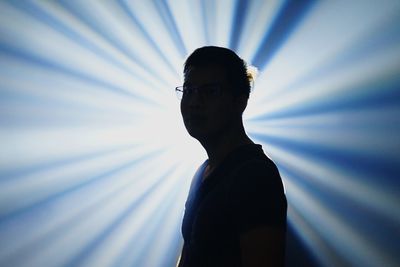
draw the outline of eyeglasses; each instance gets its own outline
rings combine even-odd
[[[221,93],[221,87],[217,84],[208,84],[210,85],[206,85],[197,87],[187,86],[188,85],[180,86],[176,87],[175,89],[178,99],[182,100],[183,99],[193,96],[195,94],[197,94],[204,99],[216,97],[220,95]]]

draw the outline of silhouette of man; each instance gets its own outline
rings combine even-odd
[[[184,243],[178,267],[194,266],[217,267],[248,266],[284,266],[284,259],[287,204],[280,175],[274,163],[264,154],[261,145],[256,144],[247,136],[243,126],[242,115],[246,107],[250,91],[250,82],[245,62],[232,51],[226,48],[209,46],[197,49],[187,59],[184,66],[184,85],[175,89],[181,96],[181,111],[185,126],[189,134],[200,142],[207,152],[208,158],[200,167],[194,176],[185,206],[185,212],[182,225]]]

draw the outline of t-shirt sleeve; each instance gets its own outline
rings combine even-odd
[[[253,228],[265,226],[286,227],[286,218],[287,204],[280,175],[274,163],[258,160],[246,163],[233,173],[232,182],[229,192],[229,199],[232,219],[239,232],[244,232]]]

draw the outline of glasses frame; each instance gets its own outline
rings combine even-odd
[[[180,100],[184,99],[185,95],[185,91],[192,93],[196,93],[204,99],[205,98],[210,98],[214,93],[213,97],[217,97],[217,96],[221,95],[222,91],[221,85],[216,83],[211,83],[213,84],[208,84],[201,86],[192,86],[184,85],[175,87],[175,91],[178,99]],[[213,93],[212,90],[206,91],[205,88],[211,89],[215,89]],[[187,88],[189,89],[184,89]]]

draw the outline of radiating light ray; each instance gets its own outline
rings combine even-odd
[[[141,234],[136,234],[130,238],[129,243],[126,247],[124,251],[120,251],[120,255],[119,256],[116,265],[132,266],[133,265],[145,265],[147,262],[143,258],[142,253],[151,253],[154,249],[152,240],[151,242],[151,237],[145,233],[141,232]],[[170,210],[174,210],[177,214],[182,213],[182,202],[186,197],[187,192],[180,192],[177,196],[174,209]],[[166,246],[170,247],[176,244],[176,247],[180,247],[181,239],[177,236],[172,234],[172,238],[164,240],[167,242],[171,242]],[[194,172],[186,170],[180,178],[179,183],[184,184],[191,181],[182,178],[193,173]],[[175,221],[176,226],[180,225],[182,216],[178,216],[174,217],[170,216],[167,219]],[[153,227],[157,225],[157,220],[150,220],[150,222]],[[140,244],[145,243],[145,245],[139,247],[137,245],[138,241]],[[147,226],[146,231],[150,230]],[[174,193],[169,196],[173,197]],[[152,255],[147,256],[152,258]],[[177,256],[177,253],[174,254]],[[165,227],[165,221],[164,224]]]
[[[342,51],[338,51],[334,54],[328,56],[331,58],[318,62],[313,62],[314,58],[310,58],[312,61],[304,59],[302,69],[307,68],[310,63],[314,65],[311,70],[308,70],[306,74],[301,76],[297,79],[292,80],[290,84],[285,86],[285,90],[294,90],[299,87],[315,79],[319,79],[327,75],[332,75],[332,72],[340,68],[346,67],[350,67],[354,68],[354,63],[360,62],[360,63],[371,67],[377,64],[383,66],[388,65],[396,60],[390,59],[390,52],[393,51],[392,55],[398,56],[398,48],[393,41],[393,39],[400,35],[398,28],[393,26],[399,23],[398,18],[391,16],[380,19],[383,20],[370,27],[366,27],[360,33],[356,32],[354,37],[350,39],[353,43],[345,43]],[[380,60],[380,62],[372,63],[371,60]],[[316,53],[320,53],[322,52],[317,50]],[[337,45],[332,47],[337,49]],[[321,59],[321,57],[314,57]]]
[[[4,158],[2,162],[4,168],[9,169],[15,162],[15,167],[21,167],[25,165],[30,166],[37,164],[41,162],[62,157],[71,154],[77,155],[96,149],[108,148],[125,144],[135,143],[135,135],[130,135],[132,128],[128,132],[126,127],[114,128],[109,130],[100,128],[90,128],[83,127],[79,128],[69,128],[65,129],[59,128],[54,129],[48,128],[45,133],[39,129],[30,129],[25,132],[15,129],[5,133],[3,140],[7,141],[3,150],[8,152],[8,157],[3,156]],[[26,154],[22,153],[28,148],[33,154]],[[145,138],[138,136],[139,140]],[[129,139],[122,139],[123,137]]]
[[[289,206],[288,211],[289,224],[295,229],[302,238],[320,264],[324,266],[346,266],[346,263],[338,257],[334,250],[325,239],[321,233],[321,229],[319,229],[319,225],[315,226],[313,220],[319,215],[315,209],[310,209],[308,213],[305,215],[301,209],[301,204],[305,205],[303,200],[305,193],[299,188],[294,185],[291,186],[290,178],[292,178],[284,173],[285,181],[289,180],[287,187],[294,191],[290,194],[289,201],[292,202],[297,201],[296,204]],[[311,216],[309,220],[310,212],[314,212]]]
[[[215,43],[216,38],[215,34],[217,33],[214,30],[214,25],[216,25],[216,5],[215,1],[210,1],[205,0],[207,1],[201,1],[201,7],[200,9],[202,14],[202,20],[204,24],[203,26],[205,39],[205,43]]]
[[[306,82],[311,78],[317,80],[321,77],[321,70],[333,66],[339,69],[353,67],[354,62],[344,61],[350,60],[351,56],[361,53],[366,53],[360,58],[356,58],[355,62],[361,62],[367,68],[382,67],[382,63],[373,63],[368,60],[375,55],[379,60],[390,45],[394,55],[398,56],[398,49],[395,39],[390,42],[386,41],[387,32],[394,32],[388,35],[393,39],[400,35],[395,32],[398,16],[393,15],[399,12],[399,6],[394,1],[377,9],[376,2],[361,6],[359,11],[355,6],[350,8],[342,6],[337,7],[345,18],[338,21],[335,19],[338,11],[333,11],[331,6],[326,6],[321,3],[315,7],[318,12],[312,12],[290,39],[275,56],[276,60],[273,60],[261,74],[256,87],[266,91],[265,99],[269,99],[285,90],[290,89],[290,93],[301,90],[297,87],[303,87],[308,84],[299,84],[295,82],[304,78]],[[368,23],[363,20],[353,22],[352,18],[360,12],[366,12],[371,19]],[[342,59],[342,64],[332,65],[336,63],[338,58]],[[382,43],[371,47],[375,49],[364,49],[370,47],[373,43]],[[331,76],[333,70],[324,74]],[[333,34],[339,30],[341,34]],[[387,16],[388,12],[394,16]],[[379,35],[375,32],[379,28]],[[379,49],[380,44],[384,47]],[[383,65],[389,64],[390,60]],[[342,80],[347,81],[343,76]],[[393,52],[396,46],[397,50]]]
[[[324,151],[323,146],[318,151],[314,151],[310,146],[309,152],[305,149],[301,150],[288,140],[280,139],[271,137],[263,138],[264,139],[256,138],[265,143],[271,156],[276,160],[279,166],[290,168],[301,174],[301,177],[306,177],[311,180],[317,185],[319,184],[339,194],[343,194],[360,203],[370,208],[374,208],[376,212],[378,212],[390,219],[396,221],[400,221],[400,213],[395,209],[399,199],[398,194],[398,188],[391,192],[387,190],[382,191],[376,181],[377,177],[375,171],[376,166],[371,166],[366,170],[360,170],[356,164],[353,169],[353,164],[345,164],[344,160],[340,158],[341,154],[337,155],[337,162],[329,157],[335,157],[335,151]],[[355,161],[357,156],[353,156]],[[353,176],[353,180],[348,178]],[[374,198],[369,197],[373,194]]]
[[[156,266],[160,266],[167,263],[174,264],[175,257],[170,257],[169,253],[165,256],[163,249],[175,244],[177,248],[180,245],[177,243],[178,237],[169,235],[172,235],[166,231],[160,231],[161,229],[165,229],[168,222],[164,222],[162,218],[168,218],[172,221],[172,225],[176,227],[181,223],[181,216],[171,217],[165,216],[164,212],[175,211],[177,216],[182,210],[182,206],[174,202],[177,200],[177,196],[182,200],[187,196],[185,195],[176,195],[179,191],[179,184],[183,181],[179,178],[177,179],[169,179],[172,183],[163,190],[163,194],[158,195],[158,199],[152,199],[153,202],[163,203],[171,207],[163,209],[161,214],[160,210],[156,210],[152,216],[152,219],[148,220],[146,224],[151,220],[154,231],[150,231],[160,237],[159,241],[155,244],[143,233],[142,238],[148,239],[147,246],[135,250],[134,254],[136,254],[136,258],[132,256],[130,265],[140,265],[147,264]],[[135,244],[136,238],[131,239],[132,247],[136,248]],[[168,234],[171,238],[167,239],[162,237]],[[173,205],[177,208],[175,210],[171,209]],[[122,236],[126,233],[121,232]],[[122,253],[120,256],[125,257]],[[159,203],[157,206],[161,206]],[[128,253],[130,252],[126,251],[124,252]]]
[[[283,4],[274,20],[271,24],[270,30],[266,33],[257,50],[252,61],[254,65],[264,70],[265,65],[269,63],[275,53],[290,35],[299,24],[301,24],[302,19],[305,15],[312,7],[315,1],[313,0],[307,0],[305,1],[287,1]]]
[[[136,68],[135,72],[130,71],[132,67],[134,70],[137,64],[133,61],[129,62],[125,59],[117,49],[100,35],[96,32],[91,30],[88,26],[59,5],[54,2],[49,2],[44,5],[44,2],[37,1],[28,3],[25,5],[17,5],[23,10],[34,17],[45,23],[50,27],[63,33],[67,37],[88,49],[92,51],[96,51],[97,56],[103,57],[118,66],[124,71],[128,72],[132,75],[136,75],[140,73],[140,69]],[[124,67],[120,62],[128,63],[130,68]],[[112,57],[117,57],[117,61]],[[110,53],[113,56],[109,56]]]
[[[329,264],[334,264],[338,259],[333,257],[333,253],[327,244],[317,232],[315,228],[302,216],[301,212],[296,209],[293,205],[289,205],[287,213],[288,221],[287,227],[295,230],[297,234],[312,253],[312,256],[316,258],[319,263],[324,262],[329,262]],[[297,262],[291,265],[298,264]],[[292,201],[290,198],[288,201]],[[289,261],[291,260],[289,257]]]
[[[3,182],[3,186],[1,190],[1,203],[2,203],[0,216],[36,203],[49,198],[55,195],[62,194],[72,189],[92,183],[99,179],[111,177],[116,173],[130,169],[134,166],[139,173],[146,164],[137,164],[154,157],[159,151],[150,151],[142,149],[142,154],[136,146],[137,154],[133,154],[132,151],[124,151],[115,155],[107,155],[101,158],[95,158],[86,162],[82,160],[78,163],[74,162],[68,166],[59,166],[67,170],[60,174],[60,169],[56,169],[49,173],[47,168],[44,172],[39,172],[34,175],[24,175],[23,178],[11,177],[14,178]],[[15,198],[15,196],[26,196],[23,198]]]
[[[176,47],[168,29],[160,16],[157,12],[157,7],[154,3],[145,1],[132,1],[126,3],[130,10],[142,23],[143,28],[146,30],[153,39],[155,43],[159,45],[160,50],[165,54],[168,54],[168,57],[174,65],[179,62],[182,62],[182,59],[185,55]]]
[[[52,2],[35,0],[28,2],[4,1],[0,3],[0,137],[2,149],[0,156],[0,266],[57,266],[61,265],[92,266],[100,263],[104,266],[174,266],[182,244],[179,229],[190,177],[206,157],[205,151],[187,135],[173,90],[181,81],[182,65],[188,53],[203,45],[231,46],[249,63],[258,66],[260,71],[245,116],[245,124],[250,136],[260,143],[278,166],[283,177],[289,202],[289,223],[322,266],[368,266],[395,265],[398,261],[399,186],[398,181],[400,140],[399,80],[400,4],[396,1],[333,2],[307,1],[199,1],[168,0],[164,2],[132,1],[70,1]]]
[[[177,29],[174,17],[172,16],[169,5],[164,2],[160,1],[161,2],[154,2],[155,6],[156,4],[157,11],[161,18],[164,24],[167,28],[168,33],[169,33],[171,38],[174,43],[174,45],[181,54],[182,57],[186,56],[187,53],[186,48],[183,43],[180,33]]]
[[[391,159],[395,162],[398,161],[397,157],[397,150],[392,148],[400,148],[400,141],[397,137],[398,126],[400,123],[400,116],[393,116],[393,114],[400,114],[400,107],[393,106],[379,107],[368,107],[364,110],[343,110],[318,114],[309,114],[301,116],[264,120],[256,119],[247,121],[247,126],[250,133],[269,135],[280,137],[297,142],[307,143],[313,146],[317,146],[321,145],[326,148],[357,153],[361,155],[374,153],[376,158],[384,158]],[[363,134],[368,131],[368,135]]]
[[[269,31],[273,20],[277,16],[277,11],[281,9],[285,1],[279,0],[272,1],[248,1],[249,8],[248,12],[254,18],[243,21],[243,36],[237,41],[239,42],[237,50],[240,54],[242,58],[246,59],[247,63],[252,63],[251,61],[254,57],[257,49],[265,33]]]
[[[97,33],[109,43],[114,45],[124,56],[129,58],[150,74],[149,80],[161,80],[161,82],[169,81],[171,76],[177,75],[177,73],[173,71],[171,72],[169,68],[165,66],[164,62],[150,49],[146,49],[148,42],[145,38],[137,38],[137,32],[133,31],[126,32],[126,29],[120,30],[126,27],[120,27],[123,25],[129,25],[126,17],[123,12],[118,12],[117,8],[110,4],[106,6],[104,5],[100,5],[95,1],[86,3],[83,9],[81,4],[79,9],[73,8],[76,6],[70,1],[64,2],[64,6]],[[91,17],[84,14],[93,14]],[[91,12],[86,11],[91,10]]]
[[[247,12],[248,6],[249,6],[248,1],[244,1],[238,0],[235,4],[234,18],[235,18],[232,22],[231,34],[230,35],[229,45],[228,46],[232,49],[236,51],[237,49],[238,44],[238,40],[241,38],[242,28],[247,15],[248,15],[248,10]]]
[[[17,13],[12,16],[21,17],[22,21],[20,23],[21,31],[25,31],[24,25],[28,23],[32,27],[31,31],[27,32],[36,43],[29,42],[29,47],[26,42],[17,41],[21,38],[14,33],[8,32],[6,33],[11,36],[7,38],[16,43],[20,46],[17,51],[15,46],[12,48],[5,47],[2,49],[14,49],[8,52],[12,52],[24,59],[46,66],[53,69],[58,69],[63,72],[66,72],[95,84],[103,86],[116,92],[127,94],[133,94],[135,90],[142,89],[139,92],[132,95],[140,99],[144,91],[154,95],[149,99],[156,99],[153,90],[142,90],[145,88],[153,88],[159,86],[153,82],[149,85],[133,86],[132,77],[134,74],[119,71],[116,65],[101,61],[101,57],[90,49],[80,46],[76,39],[66,39],[65,36],[43,24],[40,20],[30,19],[27,22],[28,17]],[[60,47],[56,47],[46,41],[33,37],[37,32],[41,32],[47,36],[55,42],[63,43],[62,52]],[[151,78],[144,79],[142,74],[135,83],[140,84],[147,80],[151,81]],[[78,61],[74,60],[76,54],[80,54],[82,58]],[[44,50],[38,48],[49,47]],[[133,64],[127,65],[131,69]],[[110,71],[114,69],[114,72]]]
[[[59,216],[54,216],[57,212],[53,210],[53,216],[47,218],[49,221],[36,222],[42,226],[42,231],[49,230],[49,226],[56,227],[48,235],[40,235],[43,242],[35,242],[33,247],[28,248],[25,261],[32,257],[41,260],[40,253],[48,253],[52,255],[58,250],[52,245],[48,245],[51,240],[58,243],[59,248],[65,245],[65,242],[74,242],[70,238],[74,238],[75,246],[74,250],[76,254],[79,250],[79,247],[83,246],[88,238],[95,238],[96,233],[101,233],[101,229],[109,226],[109,222],[121,213],[128,214],[127,205],[136,205],[143,206],[147,209],[149,206],[142,203],[143,197],[148,196],[151,191],[161,186],[160,179],[167,178],[162,175],[166,171],[159,168],[156,172],[146,171],[155,178],[151,180],[138,180],[133,183],[128,179],[129,175],[121,175],[120,180],[122,177],[124,183],[132,183],[130,187],[118,185],[120,186],[111,185],[118,190],[110,195],[108,185],[113,177],[107,177],[106,184],[103,182],[99,184],[103,189],[94,187],[94,184],[89,184],[89,187],[85,189],[87,195],[92,195],[91,191],[99,191],[106,195],[108,199],[97,198],[101,207],[97,203],[90,202],[97,205],[89,205],[85,204],[83,207],[91,207],[91,210],[87,210],[83,213],[80,211],[82,207],[73,202],[81,201],[80,195],[85,192],[80,192],[80,194],[67,194],[58,201],[52,201],[50,205],[54,205],[60,208],[64,211],[70,211]],[[42,244],[38,252],[36,248],[38,244]],[[35,223],[35,219],[32,218],[28,221]],[[84,230],[87,235],[81,235]],[[71,221],[80,222],[79,225]],[[19,257],[13,260],[20,261]],[[164,179],[168,182],[172,179]],[[70,232],[70,236],[65,234]],[[158,205],[150,205],[154,207]],[[42,207],[47,209],[50,207]],[[54,233],[58,230],[58,234]],[[53,222],[54,218],[57,221]],[[67,218],[69,222],[65,221]],[[79,210],[76,210],[77,206]]]
[[[289,187],[298,192],[293,192],[294,201],[294,205],[302,209],[307,206],[309,208],[301,212],[308,218],[316,228],[320,235],[324,237],[335,250],[337,259],[331,259],[323,264],[327,266],[341,266],[345,265],[378,266],[381,264],[388,266],[393,266],[396,264],[394,259],[391,259],[388,254],[384,251],[366,235],[360,234],[359,230],[344,223],[340,215],[331,208],[327,208],[323,206],[324,199],[319,198],[318,202],[314,199],[312,189],[308,190],[299,184]],[[326,231],[334,233],[330,235],[325,235]],[[315,248],[315,252],[318,253],[318,248]],[[290,184],[291,179],[286,179],[289,183]],[[368,259],[364,256],[368,253]],[[321,259],[325,261],[327,258]],[[305,192],[300,192],[305,189]]]
[[[152,179],[142,180],[138,179],[132,180],[131,174],[142,175],[151,172],[151,164],[145,164],[148,166],[142,166],[142,171],[132,167],[121,170],[111,175],[107,175],[101,174],[96,177],[96,183],[87,183],[83,186],[76,187],[67,194],[59,194],[50,201],[48,199],[29,209],[28,212],[19,213],[2,221],[2,229],[6,229],[1,237],[8,240],[8,236],[12,237],[16,233],[22,229],[19,228],[25,225],[16,225],[14,221],[24,220],[33,225],[41,225],[39,229],[27,232],[19,238],[24,239],[24,246],[28,247],[27,252],[40,240],[44,243],[53,237],[54,233],[61,232],[67,227],[88,216],[88,212],[94,212],[120,192],[126,190],[127,186],[131,187],[134,186],[138,189],[134,195],[142,194],[142,190],[158,182],[159,176],[150,177]],[[2,252],[7,253],[16,249],[15,247],[23,245],[16,238],[9,242]],[[57,216],[51,216],[43,214],[44,216],[34,217],[38,210],[44,210],[51,213],[58,212],[52,207],[57,207],[64,212]],[[75,201],[80,201],[80,196],[84,193],[92,196],[79,205],[75,205]],[[93,190],[93,186],[99,187],[99,185],[104,188],[96,194],[90,194]],[[159,171],[159,175],[163,173]]]
[[[182,0],[180,1],[168,1],[171,11],[177,23],[177,27],[179,32],[184,33],[184,38],[182,40],[184,44],[188,51],[192,51],[200,44],[205,44],[205,38],[203,33],[204,29],[203,22],[201,16],[201,11],[200,2],[195,1],[191,3],[187,1]],[[183,57],[181,63],[179,66],[183,66]]]
[[[215,45],[223,46],[227,46],[230,39],[230,33],[232,32],[231,28],[233,24],[234,19],[234,9],[235,1],[224,0],[222,1],[216,1],[216,13],[217,11],[216,20],[216,25],[213,26],[213,29],[215,29],[215,37],[216,35]],[[218,14],[225,14],[222,16]]]
[[[27,20],[28,16],[18,16],[24,18],[25,21],[20,22],[21,27],[26,24],[31,25],[34,31],[41,32],[54,41],[55,42],[64,43],[63,51],[42,39],[35,38],[33,34],[27,37],[32,40],[29,44],[23,40],[17,41],[21,38],[16,34],[7,38],[20,46],[18,48],[3,45],[2,49],[21,57],[54,68],[60,68],[61,70],[70,72],[90,80],[114,89],[122,92],[126,92],[126,90],[121,88],[118,84],[117,80],[127,80],[127,76],[123,77],[120,72],[116,71],[114,66],[101,61],[98,57],[87,51],[82,51],[80,47],[73,42],[71,42],[62,35],[56,32],[47,29],[37,21],[31,19]],[[77,53],[82,54],[82,61],[79,62],[79,67],[73,59]],[[102,78],[107,76],[111,80],[117,82],[116,84],[110,83]],[[79,72],[74,70],[79,68]]]
[[[146,55],[151,54],[156,53],[159,59],[165,63],[172,72],[176,68],[170,60],[160,49],[160,47],[154,41],[150,35],[146,31],[143,27],[142,23],[137,19],[129,8],[124,1],[119,1],[117,5],[112,5],[113,12],[119,13],[121,16],[126,17],[125,21],[128,25],[132,24],[136,27],[130,27],[133,36],[143,35],[143,38],[136,38],[135,42],[131,43],[132,48],[132,52],[136,50],[140,52],[143,52],[142,46],[144,45],[146,49],[146,53],[140,53],[146,56],[146,60],[158,58],[156,57],[150,57]],[[171,78],[164,75],[164,80],[168,80]],[[159,77],[149,77],[154,79],[148,80],[151,81]],[[132,46],[139,47],[136,49]],[[165,74],[165,72],[162,72],[161,75]],[[167,89],[166,92],[170,92]]]
[[[109,225],[109,231],[105,232],[104,240],[92,242],[93,246],[97,246],[96,251],[92,246],[88,252],[83,251],[80,255],[84,256],[84,261],[83,265],[88,266],[96,266],[102,264],[111,265],[112,262],[119,258],[119,254],[124,250],[129,239],[137,234],[149,236],[139,230],[144,228],[145,223],[148,227],[149,222],[161,223],[165,214],[158,212],[161,210],[166,213],[170,208],[163,208],[163,205],[171,203],[171,200],[175,200],[175,197],[168,197],[167,195],[178,188],[176,182],[179,173],[172,173],[156,184],[157,185],[156,192],[151,195],[156,195],[158,198],[148,198],[141,200],[141,206],[137,212],[136,210],[125,219],[128,219],[117,223],[120,224],[124,224],[120,227],[116,227],[116,225]],[[149,234],[153,232],[158,228],[162,228],[162,225],[155,224],[153,229],[150,228]],[[145,203],[150,201],[155,203],[155,205]],[[166,178],[175,176],[175,179],[164,179]],[[138,229],[132,228],[133,225],[137,225]],[[75,260],[69,265],[76,265]],[[157,252],[153,246],[152,253]],[[140,214],[142,218],[138,219],[138,214]],[[145,213],[149,213],[148,217],[146,217]],[[140,254],[136,256],[142,257],[144,256]],[[141,207],[146,209],[141,211]],[[139,220],[142,224],[137,224]],[[154,207],[151,209],[147,208],[149,207]],[[90,254],[88,258],[86,254]],[[82,258],[81,256],[77,258]]]
[[[301,114],[302,110],[296,110],[299,105],[304,109],[313,109],[311,113],[318,111],[322,112],[326,108],[339,108],[344,104],[356,108],[357,106],[357,101],[362,103],[363,100],[375,102],[377,95],[394,95],[398,94],[396,87],[398,83],[399,55],[400,50],[396,49],[378,57],[370,57],[369,64],[362,62],[348,69],[344,68],[336,72],[332,72],[330,76],[315,81],[298,88],[294,91],[289,91],[282,94],[277,98],[272,97],[267,100],[256,89],[255,93],[260,97],[258,101],[264,103],[258,105],[258,110],[251,110],[255,114],[263,112],[267,116],[276,116],[272,111],[278,112],[277,116],[285,116],[292,115],[296,116]],[[286,115],[278,114],[281,109]],[[386,59],[385,64],[382,66],[383,59]],[[327,97],[321,100],[322,94]],[[296,103],[307,103],[307,105],[298,104]],[[353,88],[350,92],[348,88]],[[363,73],[368,76],[360,75]],[[386,102],[376,102],[380,103]]]

